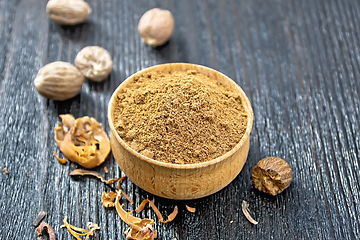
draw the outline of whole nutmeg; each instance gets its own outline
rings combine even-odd
[[[287,188],[290,184],[292,180],[292,171],[290,166],[287,162],[280,158],[276,157],[269,157],[263,159],[259,161],[252,171],[252,182],[256,189],[274,196],[280,193]]]
[[[85,79],[83,75],[76,67],[69,63],[65,62],[57,61],[58,62],[53,62],[46,65],[40,69],[34,81],[35,86],[38,92],[45,97],[48,98],[61,101],[69,99],[75,96],[80,92]]]
[[[91,8],[89,6],[85,1],[81,0],[49,0],[46,7],[46,11],[49,17],[56,22],[62,25],[74,25],[78,24],[83,23],[91,12]]]
[[[140,20],[138,25],[138,29],[139,33],[145,42],[147,44],[151,46],[158,46],[162,45],[167,42],[171,35],[173,31],[174,27],[174,19],[170,11],[157,8],[154,8],[144,13]]]
[[[75,65],[84,75],[87,79],[98,82],[105,80],[111,71],[113,66],[113,62],[110,55],[108,51],[101,47],[97,46],[87,46],[80,51],[77,55],[75,59]]]

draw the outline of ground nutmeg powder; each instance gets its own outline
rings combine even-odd
[[[174,71],[168,73],[158,72],[145,73],[134,78],[132,82],[118,93],[114,116],[114,123],[116,130],[122,139],[133,149],[143,155],[159,161],[178,164],[189,164],[202,162],[214,159],[231,150],[240,140],[245,133],[248,117],[239,94],[231,91],[215,80],[194,70]]]

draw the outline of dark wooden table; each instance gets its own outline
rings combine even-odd
[[[48,19],[45,10],[46,0],[0,0],[0,169],[6,168],[8,173],[0,173],[0,239],[33,239],[37,237],[32,222],[39,211],[44,210],[47,214],[46,221],[54,227],[58,239],[73,239],[67,230],[59,228],[65,215],[74,226],[85,227],[88,221],[98,223],[101,228],[91,239],[125,239],[124,232],[127,228],[113,209],[105,209],[101,204],[101,193],[111,189],[93,177],[71,178],[68,173],[78,167],[75,163],[60,165],[51,154],[57,148],[52,128],[57,124],[59,114],[70,113],[77,117],[86,115],[95,117],[110,134],[107,119],[107,107],[111,94],[120,83],[135,71],[157,64],[172,62],[187,62],[201,64],[218,70],[236,81],[248,95],[254,109],[254,121],[249,156],[243,169],[234,181],[221,191],[208,197],[190,201],[176,201],[160,198],[146,192],[126,180],[122,185],[137,206],[145,197],[153,200],[163,214],[168,215],[177,204],[180,212],[174,222],[162,224],[156,220],[155,226],[161,239],[360,239],[360,166],[360,1],[326,0],[215,1],[186,1],[154,0],[150,1],[88,0],[93,12],[85,24],[73,27],[62,27]],[[98,45],[108,49],[113,58],[114,68],[109,78],[102,83],[85,82],[80,95],[65,102],[48,100],[38,94],[33,83],[38,70],[47,63],[60,60],[73,63],[77,53],[86,45]],[[288,161],[293,168],[293,181],[290,187],[280,195],[273,197],[260,193],[251,184],[251,170],[261,158],[276,155]],[[137,32],[137,23],[143,13],[154,6],[168,9],[173,13],[176,23],[175,31],[170,41],[162,47],[152,48],[142,42]],[[95,169],[105,176],[104,165],[109,169],[106,179],[124,175],[110,155],[105,164]],[[253,215],[260,223],[256,226],[247,221],[241,210],[242,199],[249,202]],[[149,208],[137,216],[157,218]],[[185,204],[196,207],[196,213],[186,212]],[[125,200],[125,208],[134,209]]]

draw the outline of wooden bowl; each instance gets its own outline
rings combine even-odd
[[[116,161],[121,169],[132,182],[141,188],[155,195],[166,198],[183,200],[201,198],[217,192],[229,184],[240,172],[247,158],[249,147],[249,136],[251,131],[253,119],[253,112],[249,100],[241,88],[231,79],[217,71],[200,65],[181,63],[171,63],[167,64],[158,65],[145,69],[134,74],[125,80],[114,92],[110,100],[108,110],[108,119],[111,131],[111,142],[112,152]],[[238,92],[242,98],[245,109],[248,115],[247,129],[244,135],[238,144],[231,150],[219,157],[205,162],[193,164],[176,164],[161,162],[142,155],[129,147],[121,138],[116,131],[114,124],[114,111],[118,92],[129,84],[135,76],[154,71],[167,72],[176,70],[180,71],[191,70],[195,70],[212,78],[217,80],[230,90]]]

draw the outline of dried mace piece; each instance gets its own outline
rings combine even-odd
[[[78,69],[82,72],[87,79],[98,82],[105,80],[111,71],[113,66],[113,62],[110,55],[108,51],[101,47],[97,46],[89,46],[82,49],[77,55],[75,59],[75,64]]]
[[[88,175],[97,177],[99,179],[103,182],[110,185],[113,184],[118,181],[121,181],[127,177],[123,177],[114,179],[105,180],[99,173],[95,171],[91,171],[79,168],[72,171],[69,175],[72,176],[84,176]]]
[[[89,6],[85,1],[81,0],[49,0],[46,7],[46,11],[49,17],[54,21],[62,25],[74,25],[78,24],[83,23],[91,12],[91,8]]]
[[[173,31],[174,27],[174,19],[170,11],[157,8],[149,10],[143,15],[139,21],[138,28],[139,33],[145,42],[147,44],[151,46],[158,46],[162,45],[167,42],[171,35]]]
[[[44,218],[46,215],[47,214],[43,211],[41,211],[35,218],[33,222],[33,224],[36,228]]]
[[[127,212],[123,209],[123,205],[120,205],[120,201],[122,193],[122,191],[118,191],[117,196],[115,202],[115,207],[117,212],[120,217],[125,223],[129,225],[129,230],[128,228],[125,232],[126,236],[126,239],[131,239],[142,240],[140,239],[154,240],[157,236],[157,231],[153,229],[154,220],[152,219],[146,219],[148,218],[142,219],[138,218],[131,215],[131,212]]]
[[[117,196],[117,193],[110,191],[112,192],[107,193],[104,191],[102,195],[102,202],[103,206],[107,208],[112,207],[116,206],[115,205],[115,200]]]
[[[94,235],[95,230],[99,230],[100,228],[98,225],[88,221],[87,226],[88,229],[79,228],[72,225],[67,222],[67,216],[65,216],[64,220],[63,218],[64,225],[60,226],[60,228],[64,228],[66,227],[71,234],[72,235],[78,240],[83,240],[79,237],[81,236],[85,236],[85,240],[89,239],[89,236]]]
[[[54,230],[50,225],[45,222],[42,222],[36,229],[36,233],[40,236],[42,235],[42,231],[45,229],[47,232],[49,236],[49,240],[56,240],[56,238]]]
[[[185,205],[186,208],[189,212],[194,213],[195,213],[196,209],[193,207],[191,207],[187,205]]]
[[[154,211],[158,218],[161,223],[166,223],[174,220],[178,213],[178,208],[179,207],[175,206],[173,212],[169,215],[167,220],[164,220],[162,215],[158,209],[152,201],[148,199],[144,199],[141,204],[134,210],[139,213],[144,209],[144,208],[147,203],[149,203],[151,207]]]
[[[72,161],[77,163],[86,168],[94,168],[104,162],[110,151],[110,142],[108,137],[101,125],[93,118],[87,116],[76,119],[70,114],[60,115],[62,119],[63,124],[58,121],[58,125],[54,128],[55,134],[55,139],[58,146],[65,157]]]
[[[249,205],[246,201],[243,200],[241,207],[242,207],[242,211],[247,219],[253,224],[256,225],[259,223],[251,217],[249,207],[248,209]],[[230,223],[232,223],[231,221]]]
[[[292,180],[292,171],[290,166],[287,162],[280,158],[276,157],[270,157],[260,160],[257,164],[252,171],[252,182],[256,189],[263,192],[270,194],[274,196],[280,193],[289,186]]]

